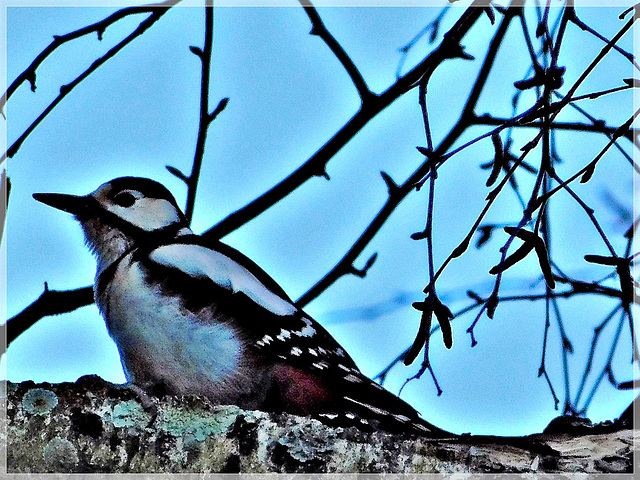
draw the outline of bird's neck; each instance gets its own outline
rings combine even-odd
[[[82,224],[86,243],[92,252],[96,256],[97,264],[97,275],[99,275],[110,265],[117,260],[126,252],[134,248],[135,244],[134,238],[126,235],[119,229],[110,227],[92,220],[88,220]]]
[[[133,233],[124,232],[120,229],[94,220],[87,220],[82,223],[86,243],[97,258],[97,276],[126,253],[141,246],[154,246],[174,240],[180,237],[194,233],[187,227],[178,225],[166,227],[152,232],[141,230]]]

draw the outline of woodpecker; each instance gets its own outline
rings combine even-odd
[[[127,382],[147,392],[174,395],[192,394],[205,396],[215,404],[232,404],[243,408],[311,416],[332,425],[415,433],[435,437],[451,435],[422,419],[416,410],[363,374],[349,355],[325,329],[296,305],[276,282],[256,264],[238,251],[219,241],[210,242],[193,233],[171,193],[163,185],[147,178],[121,177],[107,182],[86,196],[51,193],[34,193],[35,200],[74,215],[83,229],[86,243],[97,259],[94,293],[96,303],[117,346]]]

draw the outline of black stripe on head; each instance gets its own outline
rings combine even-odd
[[[117,197],[128,190],[138,192],[144,198],[165,200],[173,206],[178,217],[178,221],[150,231],[141,228],[107,209],[102,208],[98,199],[92,195],[88,198],[92,208],[88,208],[87,215],[98,215],[103,222],[117,228],[126,234],[140,241],[156,244],[173,238],[178,230],[184,227],[188,227],[188,223],[171,192],[161,184],[148,178],[127,176],[114,179],[103,185],[96,190],[95,194],[108,187],[104,196],[114,204],[122,206],[128,206],[118,202]]]
[[[151,198],[164,199],[168,200],[177,207],[177,204],[173,196],[169,190],[161,184],[153,180],[142,177],[134,177],[128,176],[126,177],[119,177],[109,182],[111,189],[107,195],[107,198],[111,199],[120,192],[124,190],[134,190],[139,192],[146,197]]]

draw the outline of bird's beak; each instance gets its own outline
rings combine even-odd
[[[32,197],[36,200],[57,209],[77,215],[82,213],[87,209],[88,203],[88,198],[85,196],[80,196],[52,193],[35,193]]]

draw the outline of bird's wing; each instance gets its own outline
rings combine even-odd
[[[273,404],[285,405],[285,410],[295,413],[316,415],[330,423],[353,424],[362,427],[370,419],[384,429],[412,430],[424,434],[438,435],[442,431],[424,421],[412,407],[361,373],[355,363],[332,336],[318,323],[295,306],[273,279],[240,253],[228,247],[222,250],[184,241],[155,247],[148,254],[148,258],[155,267],[155,276],[160,277],[158,269],[170,270],[176,284],[172,286],[165,283],[163,288],[183,291],[199,299],[192,309],[198,310],[209,304],[215,304],[217,314],[237,322],[243,329],[242,334],[259,356],[273,362],[279,393]],[[176,271],[185,274],[175,276]]]
[[[195,244],[188,244],[174,243],[160,246],[150,252],[149,257],[152,261],[162,266],[179,270],[193,278],[210,280],[220,287],[235,294],[243,293],[254,302],[274,314],[280,316],[294,315],[299,310],[290,301],[268,287],[244,266],[219,251]]]
[[[196,302],[192,309],[198,309],[214,303],[219,313],[235,320],[243,327],[243,333],[254,347],[280,360],[296,360],[297,347],[308,352],[310,348],[317,348],[318,355],[330,355],[349,368],[357,368],[354,362],[326,330],[295,305],[271,277],[242,254],[228,247],[221,251],[195,243],[183,242],[158,246],[148,253],[148,258],[156,268],[173,270],[173,275],[164,275],[177,279],[174,286],[164,284],[166,288],[183,291]],[[176,271],[185,274],[176,276]],[[156,272],[156,277],[163,277]]]

